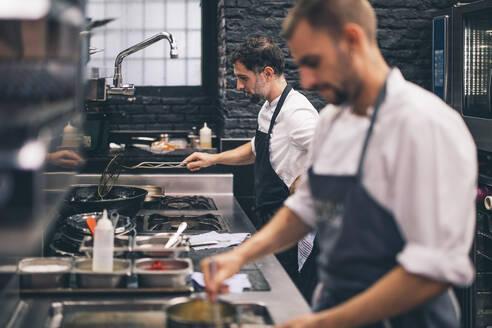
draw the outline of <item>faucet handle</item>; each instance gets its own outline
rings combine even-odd
[[[135,93],[135,86],[132,84],[126,84],[119,87],[112,87],[108,86],[107,93],[108,94],[116,95],[120,95],[133,96]]]

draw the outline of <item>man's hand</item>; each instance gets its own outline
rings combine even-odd
[[[47,160],[51,163],[55,165],[59,166],[63,168],[70,169],[75,168],[79,166],[84,162],[82,158],[76,153],[70,150],[62,150],[47,154]]]
[[[301,176],[298,176],[291,185],[289,189],[291,196],[294,193],[301,179]]]
[[[186,167],[191,171],[197,171],[203,168],[205,168],[213,165],[216,164],[216,156],[218,155],[199,152],[195,152],[183,160],[184,163],[186,163]]]
[[[216,271],[213,280],[210,275],[210,258],[205,258],[200,264],[204,277],[206,287],[206,291],[210,299],[216,299],[217,295],[221,293],[227,292],[227,286],[222,285],[224,281],[239,271],[244,262],[239,254],[233,251],[229,251],[212,257],[216,264]]]

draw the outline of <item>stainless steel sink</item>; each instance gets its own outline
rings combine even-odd
[[[166,327],[166,309],[169,303],[160,301],[158,302],[124,301],[120,302],[114,301],[98,301],[94,302],[60,302],[52,303],[48,320],[44,326],[50,328],[69,327],[78,328],[119,327],[140,327],[149,328]],[[238,327],[250,325],[272,325],[273,321],[267,308],[263,305],[255,303],[235,303],[238,313]]]

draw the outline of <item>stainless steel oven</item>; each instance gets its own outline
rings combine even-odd
[[[453,28],[453,73],[452,106],[461,112],[480,150],[492,151],[492,115],[491,92],[492,44],[492,1],[486,0],[453,8],[452,22]]]
[[[433,20],[433,51],[432,56],[433,92],[445,101],[462,115],[472,134],[476,143],[480,154],[492,154],[492,8],[492,0],[482,0],[466,4],[460,4],[436,14]],[[475,283],[469,288],[455,289],[461,306],[462,326],[466,328],[492,328],[492,268],[492,241],[492,220],[492,212],[487,211],[478,203],[477,208],[477,227],[471,255],[476,271]],[[492,185],[490,178],[486,182],[481,175],[478,183]]]
[[[440,13],[433,19],[433,91],[455,109],[461,113],[473,136],[479,150],[488,152],[492,152],[492,60],[492,0],[482,0],[467,4],[458,4],[446,12]]]

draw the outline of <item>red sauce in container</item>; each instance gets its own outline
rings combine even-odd
[[[167,270],[164,266],[160,260],[156,261],[149,267],[145,270],[159,271],[163,271]]]

